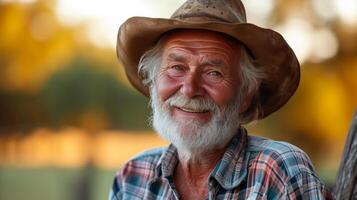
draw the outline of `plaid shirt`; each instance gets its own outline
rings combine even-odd
[[[280,199],[333,199],[331,194],[316,175],[310,160],[306,154],[298,148],[290,144],[247,135],[245,130],[241,129],[238,133],[231,141],[222,158],[211,173],[207,185],[209,189],[209,193],[206,199]],[[179,199],[179,196],[175,188],[173,180],[173,176],[175,168],[178,162],[177,149],[171,145],[167,148],[163,148],[147,151],[128,162],[116,175],[109,197],[110,200],[128,200],[151,199]]]

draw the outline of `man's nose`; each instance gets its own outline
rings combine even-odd
[[[195,72],[189,72],[186,76],[182,84],[181,91],[182,94],[189,98],[195,98],[193,97],[203,96],[204,92],[203,93],[203,89],[201,86],[201,79],[199,73]]]

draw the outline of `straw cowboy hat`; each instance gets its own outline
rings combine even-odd
[[[299,63],[294,53],[282,36],[273,30],[262,28],[246,22],[246,16],[244,6],[240,0],[188,0],[168,19],[161,18],[133,17],[129,19],[121,25],[118,33],[117,48],[117,55],[124,67],[128,78],[132,85],[139,91],[148,97],[150,89],[142,83],[142,78],[138,73],[138,63],[141,57],[147,50],[151,49],[164,34],[175,29],[200,29],[218,32],[226,34],[236,39],[247,48],[250,54],[257,62],[260,66],[264,67],[267,74],[260,87],[259,91],[262,110],[258,117],[260,119],[265,117],[274,112],[284,105],[294,93],[298,86],[300,78],[300,68]]]

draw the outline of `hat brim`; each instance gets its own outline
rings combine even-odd
[[[231,36],[239,41],[247,47],[252,55],[259,65],[265,68],[266,77],[262,82],[259,90],[260,96],[260,102],[263,112],[257,117],[260,119],[265,117],[274,112],[284,105],[295,92],[299,84],[300,76],[300,65],[294,53],[282,36],[278,33],[270,29],[265,29],[249,23],[238,23],[234,24],[230,23],[211,22],[199,23],[171,19],[140,17],[132,17],[122,24],[118,32],[117,49],[117,56],[122,63],[128,78],[131,83],[135,88],[146,96],[149,96],[149,88],[143,84],[141,78],[138,73],[138,65],[140,58],[145,52],[153,47],[163,34],[174,29],[200,29],[213,31],[223,33]]]

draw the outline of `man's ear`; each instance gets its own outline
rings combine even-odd
[[[252,92],[245,96],[244,100],[243,98],[240,104],[239,112],[242,113],[244,113],[246,110],[247,112],[247,110],[251,104],[251,102],[255,94],[255,91]]]

